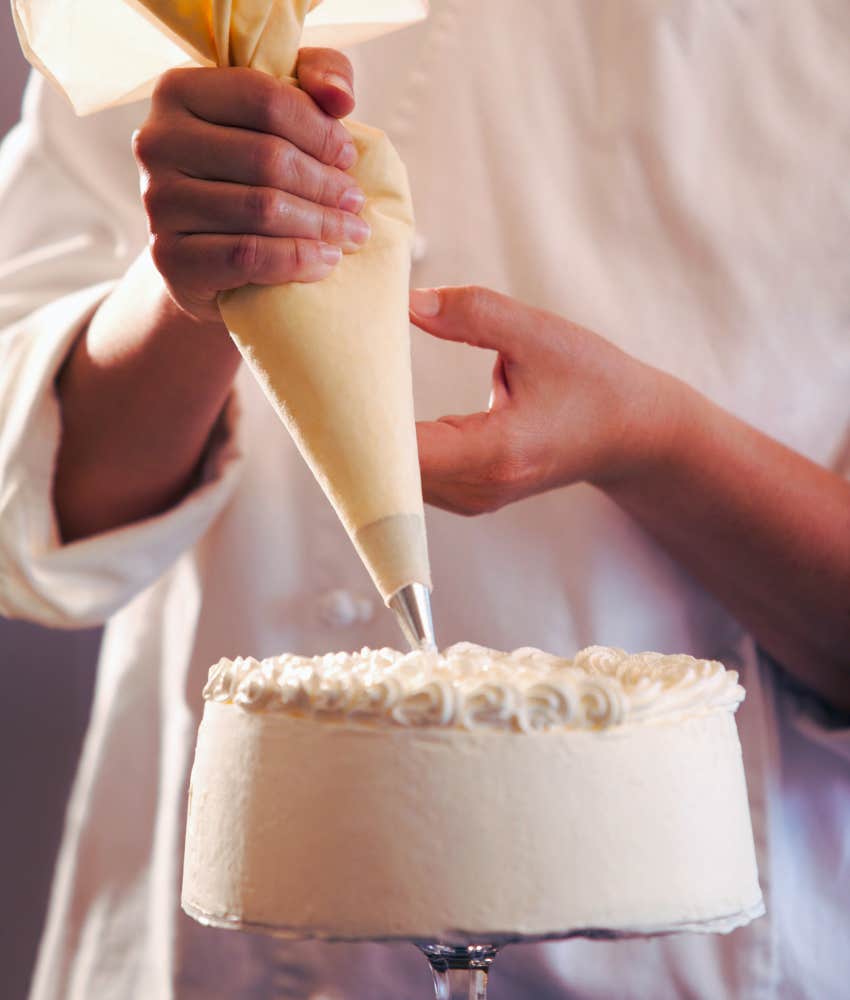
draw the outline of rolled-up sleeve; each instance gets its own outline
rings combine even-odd
[[[798,693],[793,699],[789,714],[795,730],[808,741],[843,759],[850,766],[850,716],[846,713],[831,710],[813,697]]]
[[[38,79],[30,84],[22,121],[0,152],[0,324],[0,615],[23,618],[54,627],[84,627],[100,623],[152,582],[201,537],[231,497],[238,477],[239,455],[235,442],[236,404],[232,398],[209,440],[202,468],[192,492],[164,514],[69,544],[61,542],[52,501],[53,480],[62,424],[54,380],[77,336],[113,285],[144,246],[144,230],[129,142],[133,118],[126,108],[81,121]]]
[[[820,748],[837,762],[845,773],[850,762],[850,713],[833,707],[807,688],[781,667],[779,663],[763,650],[759,650],[760,661],[773,679],[778,716],[781,721],[781,728],[794,736],[796,747],[804,747],[807,754],[811,754],[813,748]]]

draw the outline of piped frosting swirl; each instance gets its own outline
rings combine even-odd
[[[734,711],[745,696],[737,675],[716,661],[649,652],[629,654],[619,649],[597,646],[586,647],[570,661],[528,646],[506,653],[468,643],[458,643],[441,652],[419,651],[405,654],[389,648],[311,657],[287,654],[259,661],[252,658],[221,659],[210,671],[203,698],[237,705],[244,709],[363,724],[409,727],[493,728],[532,732],[560,729],[604,729],[622,724],[723,709]]]

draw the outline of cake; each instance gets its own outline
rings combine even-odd
[[[460,943],[549,937],[643,935],[681,931],[730,931],[763,913],[735,712],[744,695],[736,674],[715,661],[591,646],[568,661],[528,647],[507,654],[462,642],[440,653],[366,649],[317,657],[222,660],[211,669],[191,780],[182,901],[187,913],[206,924],[322,939],[406,939]]]

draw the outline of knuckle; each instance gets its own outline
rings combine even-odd
[[[509,455],[495,460],[488,471],[487,481],[490,488],[497,492],[508,489],[518,483],[522,476],[522,470]]]
[[[505,429],[500,436],[499,447],[488,470],[487,481],[497,494],[504,496],[504,503],[513,492],[522,492],[531,477],[531,469],[524,443],[513,429]]]
[[[261,182],[271,186],[287,185],[288,179],[292,171],[293,147],[269,137],[263,139],[257,143],[255,153],[255,162],[256,172]]]
[[[299,196],[311,201],[320,201],[324,186],[321,176],[311,168],[311,161],[304,155],[293,149],[289,164],[288,174],[290,178],[292,186],[290,190],[297,192]]]
[[[295,274],[300,274],[305,272],[310,268],[313,263],[315,258],[314,245],[311,241],[301,238],[292,239],[291,246],[291,263],[292,269]]]
[[[140,179],[140,194],[142,205],[146,215],[149,217],[151,213],[150,204],[152,196],[151,191],[154,181],[153,176],[146,168],[141,168],[139,173]]]
[[[467,288],[461,300],[461,311],[466,315],[472,317],[476,317],[480,316],[487,311],[490,298],[489,291],[481,286],[474,285]]]
[[[287,182],[287,189],[302,195],[307,195],[306,188],[309,181],[309,172],[305,166],[305,159],[294,146],[290,145],[287,150],[285,164],[285,175]]]
[[[332,164],[336,162],[342,152],[346,139],[345,130],[333,121],[329,121],[325,123],[320,143],[319,159],[328,164]]]
[[[161,148],[163,137],[158,128],[151,123],[147,122],[134,133],[132,139],[132,151],[137,162],[143,166],[148,166],[154,161]]]
[[[266,74],[257,74],[253,97],[254,113],[255,119],[259,128],[265,131],[274,132],[280,120],[281,110],[281,92],[279,86],[270,77],[266,78]]]
[[[229,255],[229,265],[231,270],[246,280],[249,280],[258,273],[262,265],[263,257],[262,243],[258,236],[251,234],[242,234],[232,242]]]
[[[274,190],[264,187],[249,187],[245,193],[245,210],[250,224],[258,230],[270,229],[280,217],[280,201],[278,195]]]
[[[152,233],[149,244],[149,252],[154,265],[161,274],[165,275],[172,271],[174,265],[175,255],[175,251],[173,243],[163,235]]]
[[[311,200],[324,204],[336,204],[344,191],[351,183],[350,179],[336,176],[332,169],[322,165],[311,177],[305,186],[309,192],[306,196]]]
[[[160,178],[154,175],[149,175],[143,187],[142,194],[142,203],[151,222],[156,222],[179,198],[176,191],[177,184]]]
[[[153,178],[148,174],[142,175],[141,194],[141,199],[144,210],[149,220],[153,221],[157,214],[157,204],[159,196],[158,187]]]
[[[157,80],[152,93],[152,102],[157,103],[168,103],[181,98],[184,84],[188,70],[184,68],[173,68],[164,72]]]
[[[321,217],[319,238],[323,241],[329,243],[339,243],[343,241],[345,236],[344,216],[341,212],[331,209],[323,209],[321,213]]]
[[[488,484],[496,492],[508,489],[520,483],[523,477],[523,471],[520,463],[516,461],[513,455],[505,455],[496,459],[488,471]]]

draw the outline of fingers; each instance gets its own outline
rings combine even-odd
[[[263,236],[301,238],[334,244],[347,252],[354,252],[367,242],[371,231],[368,224],[356,215],[320,205],[273,188],[191,179],[174,174],[170,180],[150,185],[144,194],[145,208],[175,234],[206,233],[231,234],[250,233]]]
[[[492,413],[477,413],[469,415],[444,417],[437,421],[417,423],[417,435],[423,494],[426,503],[460,514],[475,515],[492,511],[528,493],[528,465],[507,417]]]
[[[171,70],[160,78],[152,99],[152,108],[156,111],[165,108],[186,109],[198,118],[215,124],[253,130],[284,138],[306,153],[326,164],[347,171],[356,161],[357,153],[350,135],[343,125],[317,107],[310,95],[296,87],[255,70],[246,68],[192,68]]]
[[[482,513],[489,508],[479,471],[491,464],[494,448],[482,426],[484,414],[476,414],[463,419],[447,418],[432,422],[419,422],[416,427],[423,495],[425,502],[455,513],[467,514]]]
[[[272,238],[254,235],[191,234],[170,239],[158,238],[151,242],[151,255],[159,271],[165,276],[171,293],[179,305],[188,311],[200,315],[215,315],[217,311],[214,302],[217,292],[251,284],[270,285],[317,281],[331,273],[341,256],[340,248],[310,240]]]
[[[353,68],[346,56],[336,50],[321,48],[302,48],[299,53],[296,74],[300,85],[326,113],[336,118],[344,117],[352,112],[355,104],[354,93]]]
[[[477,347],[499,351],[507,363],[520,361],[527,351],[529,343],[539,333],[543,319],[543,314],[510,298],[485,288],[470,286],[412,290],[410,298],[411,321],[425,331],[440,338],[469,344]]]
[[[364,202],[364,196],[349,175],[337,168],[323,164],[286,140],[269,134],[216,125],[189,118],[181,129],[174,129],[166,122],[149,124],[135,136],[134,149],[138,161],[150,172],[157,168],[177,171],[191,177],[285,190],[292,194],[325,205],[358,212]]]
[[[366,197],[346,171],[358,158],[351,136],[333,115],[346,112],[351,105],[352,73],[345,56],[325,50],[308,50],[300,64],[309,87],[321,97],[322,107],[305,91],[260,72],[244,68],[173,70],[160,77],[147,120],[134,136],[134,148],[142,179],[142,195],[149,224],[152,257],[174,300],[186,310],[203,319],[217,315],[217,293],[242,285],[322,280],[340,259],[340,251],[353,252],[368,242],[369,226],[358,218]]]
[[[551,481],[551,421],[541,412],[539,382],[552,369],[565,343],[562,320],[479,286],[414,290],[410,297],[410,317],[417,326],[435,336],[498,352],[493,374],[493,388],[489,412],[447,418],[417,425],[423,492],[426,502],[460,514],[477,514],[492,511],[532,493],[548,488]],[[552,394],[558,401],[564,392],[560,382]]]

